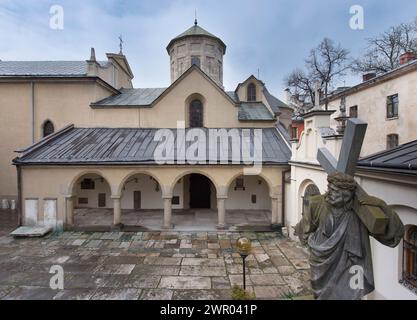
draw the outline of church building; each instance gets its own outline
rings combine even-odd
[[[288,130],[292,111],[290,107],[271,94],[261,80],[252,75],[237,85],[235,91],[225,91],[223,84],[223,57],[226,53],[226,45],[221,39],[200,27],[196,22],[192,27],[170,41],[166,49],[170,59],[171,86],[164,88],[132,88],[133,73],[124,54],[107,54],[108,61],[97,61],[93,49],[89,60],[82,62],[0,62],[0,97],[16,110],[22,110],[19,119],[11,112],[0,121],[19,124],[7,132],[2,124],[1,129],[7,138],[2,147],[6,151],[0,160],[4,170],[0,193],[13,198],[15,185],[18,199],[21,225],[45,225],[57,229],[79,228],[86,230],[144,228],[148,230],[188,230],[280,228],[284,220],[284,175],[291,168],[288,164],[291,154]],[[15,168],[11,169],[12,153],[15,149],[20,153],[13,161]]]

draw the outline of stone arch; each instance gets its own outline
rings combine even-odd
[[[265,175],[261,173],[258,175],[253,175],[253,176],[260,176],[267,184],[270,195],[271,196],[272,196],[274,191],[272,181]],[[243,173],[243,172],[233,175],[228,181],[226,186],[226,191],[227,193],[235,180],[241,176],[245,176]],[[252,176],[250,175],[247,176]]]
[[[297,213],[300,218],[303,214],[304,204],[304,199],[305,195],[308,190],[308,188],[313,188],[310,186],[314,186],[319,193],[320,195],[320,190],[318,186],[314,181],[310,179],[305,179],[300,185],[297,196]]]
[[[227,185],[226,196],[227,196],[226,203],[226,210],[251,210],[272,211],[272,202],[278,199],[281,201],[281,195],[277,193],[277,192],[270,183],[263,175],[245,175],[243,173],[234,175]],[[240,178],[243,178],[243,185],[238,184],[236,180]]]
[[[183,172],[179,174],[174,178],[173,182],[170,187],[170,194],[172,194],[174,190],[175,186],[178,182],[181,179],[189,175],[194,174],[199,174],[204,176],[209,179],[214,186],[217,194],[219,193],[220,187],[217,180],[214,177],[203,170],[197,169],[191,169]]]
[[[98,175],[104,179],[110,187],[110,188],[113,194],[114,192],[114,188],[112,183],[111,182],[102,171],[94,169],[95,170],[85,170],[77,174],[71,181],[68,186],[68,195],[73,195],[76,193],[75,190],[76,183],[78,182],[80,178],[87,175],[92,174]]]
[[[121,196],[122,195],[122,191],[124,186],[128,180],[136,175],[146,175],[153,178],[159,185],[161,188],[163,194],[167,193],[170,191],[168,190],[164,190],[167,188],[161,183],[161,179],[156,175],[146,170],[135,170],[133,171],[128,173],[121,181],[118,185],[117,190],[117,195]]]

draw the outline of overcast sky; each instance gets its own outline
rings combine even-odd
[[[282,98],[283,78],[295,67],[302,66],[311,48],[315,46],[325,37],[333,39],[350,50],[353,56],[360,54],[366,46],[365,39],[401,22],[411,21],[417,13],[417,0],[223,0],[147,0],[139,1],[91,0],[87,1],[67,0],[0,0],[0,60],[85,60],[89,58],[90,47],[95,47],[98,60],[105,60],[105,52],[118,52],[118,36],[122,34],[125,42],[124,51],[135,74],[134,87],[167,87],[170,83],[169,57],[165,49],[170,40],[193,25],[195,9],[197,10],[199,25],[222,39],[228,47],[224,63],[224,83],[227,90],[234,90],[237,84],[252,74],[257,75],[259,67],[261,78],[272,92]],[[351,15],[349,11],[352,5],[363,5],[365,16],[365,30],[352,30],[349,26]],[[64,7],[64,30],[54,30],[50,28],[50,7],[56,4]],[[351,76],[346,78],[346,85],[353,84],[359,80]]]

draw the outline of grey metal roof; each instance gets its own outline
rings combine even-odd
[[[182,39],[187,37],[198,36],[202,36],[209,37],[218,41],[219,41],[224,48],[224,53],[226,49],[226,46],[225,44],[221,39],[207,31],[199,26],[195,24],[195,25],[185,31],[171,40],[167,47],[168,50],[174,42]]]
[[[58,76],[65,77],[86,76],[88,67],[87,61],[0,61],[0,77],[3,76]],[[107,62],[99,62],[100,65],[105,66]]]
[[[283,108],[288,108],[292,109],[292,108],[274,96],[268,91],[266,87],[264,87],[264,93],[269,105],[275,114],[279,113],[280,110],[278,109]]]
[[[289,144],[291,140],[290,132],[289,134],[288,130],[285,127],[280,121],[277,126],[277,129],[282,135],[286,140]]]
[[[238,96],[236,92],[232,91],[226,91],[226,93],[235,103],[239,103],[240,101]]]
[[[92,104],[90,104],[94,107],[103,107],[126,106],[149,106],[168,88],[144,88],[132,89],[120,89],[121,93],[104,99]]]
[[[14,164],[31,165],[89,165],[93,164],[97,165],[138,164],[155,164],[154,155],[155,150],[159,143],[153,140],[158,129],[112,128],[77,128],[69,127],[60,133],[56,133],[54,137],[41,141],[28,149],[24,150],[22,156],[14,160]],[[263,164],[287,164],[291,156],[291,151],[275,128],[262,129],[263,160]],[[231,139],[229,139],[229,162],[232,157]],[[172,147],[176,150],[177,145],[176,141]],[[236,129],[242,136],[242,129]],[[251,130],[252,136],[252,149],[253,147],[253,130]],[[176,129],[171,130],[176,137]],[[210,153],[207,145],[207,158]],[[188,141],[187,145],[192,144]],[[206,131],[209,129],[201,129]]]
[[[377,169],[381,169],[402,172],[414,174],[417,174],[417,140],[401,145],[393,149],[385,151],[372,155],[362,158],[358,163],[359,166]]]
[[[268,109],[262,102],[242,102],[239,109],[239,113],[238,117],[240,121],[271,121],[275,120],[275,118]]]

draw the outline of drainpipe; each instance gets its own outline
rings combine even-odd
[[[22,226],[22,215],[23,211],[22,192],[22,179],[21,166],[17,164],[16,166],[17,172],[17,180],[18,198],[18,202],[17,206],[18,210],[18,225],[19,227]]]
[[[36,143],[35,142],[35,100],[34,102],[35,96],[34,87],[34,83],[32,80],[31,85],[31,105],[32,121],[31,125],[32,129],[32,144]]]

